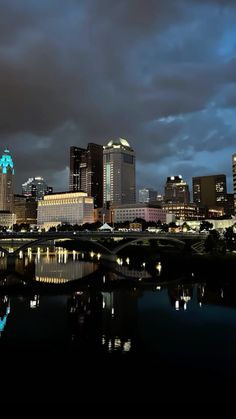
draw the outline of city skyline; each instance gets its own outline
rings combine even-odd
[[[63,182],[60,184],[65,186],[61,186],[55,187],[55,192],[68,191],[70,190],[71,175],[70,170],[70,165],[68,165],[67,170],[67,179],[65,179],[65,185]],[[230,194],[234,192],[233,181],[233,177],[232,164],[230,174],[230,175],[225,174],[226,178],[226,184]],[[14,183],[14,193],[22,193],[22,188],[27,181],[26,181],[21,184],[20,185],[19,180],[22,176],[19,172]],[[136,183],[136,195],[137,200],[139,191],[146,188],[153,189],[153,187],[149,185],[145,184],[141,182],[142,183]],[[159,183],[160,188],[157,192],[157,194],[165,195],[165,183],[166,179],[164,179],[163,184]],[[185,181],[188,185],[191,196],[193,192],[192,189],[192,179],[195,177],[190,175],[189,179]],[[199,174],[197,172],[197,177],[216,176],[219,174],[213,171],[213,173],[209,173],[205,175]],[[182,174],[176,175],[170,174],[170,172],[166,172],[169,173],[166,178],[179,176],[183,178]],[[70,145],[69,152],[69,158],[71,149],[78,148]],[[28,180],[35,178],[35,179],[40,178],[44,179],[42,177],[35,176],[32,178],[31,176]],[[233,157],[235,154],[234,152],[231,156],[231,163]],[[14,156],[14,152],[13,154],[11,150],[11,155]],[[16,165],[14,159],[14,167]],[[51,188],[54,189],[54,187]],[[18,178],[18,183],[17,181]]]
[[[16,185],[18,190],[25,179],[36,176],[43,176],[57,191],[68,189],[69,146],[85,147],[89,141],[104,145],[112,138],[121,137],[127,139],[135,150],[137,158],[137,187],[151,186],[161,192],[167,176],[181,174],[190,185],[192,176],[225,173],[228,179],[228,190],[232,191],[231,155],[235,153],[234,140],[236,132],[235,114],[235,32],[236,4],[229,0],[195,0],[141,1],[125,0],[117,2],[103,0],[79,1],[70,0],[66,2],[58,0],[36,2],[28,0],[22,4],[14,0],[9,1],[3,0],[1,6],[1,69],[0,84],[2,95],[0,142],[9,146],[16,165]]]

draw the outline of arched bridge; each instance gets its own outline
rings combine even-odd
[[[186,244],[189,243],[189,248],[196,253],[202,253],[204,249],[204,244],[206,237],[200,234],[192,234],[160,233],[160,234],[141,232],[132,232],[126,233],[116,232],[112,233],[108,232],[80,232],[75,234],[74,232],[54,232],[52,233],[19,233],[0,236],[0,251],[7,255],[11,254],[16,256],[21,251],[27,250],[29,248],[39,247],[45,244],[58,242],[61,240],[72,240],[78,244],[81,243],[93,244],[96,249],[103,254],[114,256],[127,247],[133,244],[146,241],[157,241],[160,246],[171,245],[180,249],[180,250],[186,248]],[[117,245],[111,249],[108,243],[110,239],[114,239],[118,240]],[[13,248],[17,248],[11,252],[3,246],[7,245]],[[105,238],[108,242],[103,244]],[[122,239],[123,243],[119,243]]]

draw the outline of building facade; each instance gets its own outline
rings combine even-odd
[[[3,154],[0,160],[0,211],[12,212],[13,206],[13,188],[14,170],[14,166],[13,161],[8,149],[5,149]]]
[[[106,146],[104,146],[103,155],[103,166],[104,204],[105,206],[114,205],[131,204],[136,202],[136,191],[135,154],[127,140],[120,138],[114,140],[110,140]]]
[[[14,204],[13,209],[16,219],[16,224],[37,224],[37,201],[32,200],[22,195],[14,195]]]
[[[196,204],[176,204],[168,203],[170,204],[165,204],[163,205],[163,209],[165,209],[168,214],[173,214],[177,220],[192,220],[201,219],[205,218],[205,214],[201,214]]]
[[[209,208],[213,208],[218,207],[225,208],[227,198],[227,194],[226,175],[222,174],[217,174],[219,175],[214,175],[197,177],[193,177],[192,182],[193,180],[193,201],[197,206]]]
[[[69,187],[70,191],[83,191],[94,198],[94,204],[96,208],[102,207],[103,203],[103,146],[93,143],[89,143],[86,149],[75,147],[74,146],[70,148],[70,176]]]
[[[43,199],[44,195],[50,194],[53,193],[53,188],[48,186],[43,177],[32,177],[34,178],[29,178],[26,182],[22,184],[22,195],[28,198],[32,198],[34,200],[38,201]]]
[[[165,193],[164,200],[166,204],[189,204],[190,200],[190,195],[189,188],[188,184],[184,181],[181,175],[177,176],[175,176],[167,177],[167,179],[165,187]]]
[[[74,146],[70,146],[70,164],[69,185],[69,190],[72,191],[77,192],[81,190],[80,183],[80,166],[82,155],[85,151],[85,149]]]
[[[153,207],[147,204],[132,204],[128,205],[124,205],[115,207],[112,209],[113,215],[113,222],[120,223],[124,223],[122,222],[128,221],[132,222],[136,219],[140,218],[148,222],[156,222],[160,221],[165,224],[166,220],[166,210],[161,208]]]
[[[139,203],[145,203],[156,202],[157,200],[157,191],[151,188],[144,188],[139,190]]]
[[[43,200],[38,201],[38,209],[37,224],[41,227],[47,229],[53,226],[57,226],[59,224],[76,224],[81,225],[85,223],[94,223],[94,201],[92,197],[88,197],[87,193],[83,192],[63,192],[44,196]]]
[[[15,214],[9,211],[0,211],[0,226],[5,227],[8,229],[11,229],[14,223],[15,224],[16,222],[16,218]]]

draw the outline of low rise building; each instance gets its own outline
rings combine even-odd
[[[112,208],[113,218],[115,223],[121,223],[127,221],[133,221],[136,219],[140,218],[148,222],[156,222],[160,221],[165,224],[166,220],[166,212],[164,209],[146,204],[132,204],[128,205],[117,206]]]
[[[165,209],[168,214],[174,214],[177,220],[184,220],[204,218],[199,211],[199,208],[195,205],[197,204],[181,204],[169,203],[163,205],[163,209]]]
[[[61,192],[53,194],[44,196],[43,200],[38,202],[38,208],[37,223],[39,227],[47,229],[53,226],[60,224],[76,224],[81,225],[85,223],[94,223],[94,199],[90,197],[84,192]]]
[[[8,229],[11,229],[14,223],[15,224],[16,222],[16,218],[15,214],[10,212],[11,211],[0,211],[0,226],[5,227]]]
[[[14,212],[16,216],[16,224],[29,224],[33,225],[37,224],[37,201],[29,199],[26,197],[22,195],[14,195],[14,200],[13,204]]]

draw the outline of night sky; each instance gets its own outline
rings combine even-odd
[[[191,184],[191,176],[221,173],[228,174],[228,190],[232,192],[231,165],[231,156],[236,150],[236,0],[23,0],[1,0],[0,19],[0,135],[1,153],[5,144],[10,148],[15,162],[17,187],[29,177],[42,175],[57,190],[68,190],[69,145],[86,146],[87,142],[107,143],[111,137],[127,138],[135,150],[137,157],[137,186],[151,186],[161,191],[167,176],[181,174]]]

